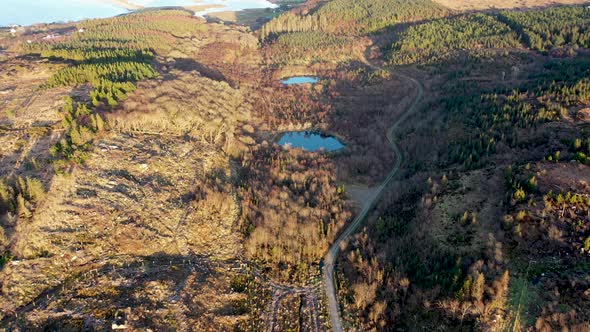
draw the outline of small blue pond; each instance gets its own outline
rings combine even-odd
[[[306,76],[299,76],[295,77],[291,77],[286,79],[281,80],[281,83],[287,85],[308,84],[313,84],[318,82],[320,80],[316,77]]]
[[[321,150],[330,151],[335,151],[344,148],[344,146],[336,137],[328,136],[315,132],[288,132],[283,135],[278,144],[282,146],[287,146],[295,148],[301,148],[308,151],[317,151]]]

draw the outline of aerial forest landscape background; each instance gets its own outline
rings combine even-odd
[[[578,0],[259,0],[131,0],[127,1],[9,0],[0,16],[0,331],[31,331],[590,331],[590,2]]]

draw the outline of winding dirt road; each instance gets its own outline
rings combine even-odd
[[[419,104],[423,98],[424,90],[420,82],[413,78],[399,73],[395,74],[391,73],[409,81],[416,87],[417,93],[416,97],[410,106],[396,121],[389,129],[387,133],[387,137],[396,156],[396,160],[394,166],[387,176],[377,188],[375,195],[363,205],[362,210],[352,222],[333,244],[324,259],[324,281],[328,303],[328,310],[331,320],[332,330],[336,332],[343,332],[334,280],[334,265],[337,259],[341,247],[349,237],[357,231],[370,211],[383,194],[384,190],[396,175],[399,170],[403,160],[403,156],[400,149],[394,140],[394,133],[398,126],[417,110]],[[377,70],[383,70],[382,67],[372,64],[367,61],[368,65]]]

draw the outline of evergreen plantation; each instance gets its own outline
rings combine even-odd
[[[156,78],[158,74],[152,64],[155,50],[168,50],[177,40],[174,36],[180,37],[203,30],[200,24],[195,24],[190,12],[177,10],[173,11],[150,11],[139,14],[134,14],[103,20],[89,20],[79,24],[79,31],[74,33],[67,41],[55,43],[33,43],[23,45],[24,51],[30,54],[36,54],[54,61],[63,61],[73,63],[55,73],[41,88],[47,89],[63,86],[74,86],[89,84],[93,89],[89,94],[90,103],[76,102],[68,98],[62,110],[66,135],[51,151],[56,170],[60,172],[68,169],[69,162],[82,163],[86,157],[86,152],[94,138],[105,126],[102,113],[113,107],[126,98],[127,94],[135,90],[135,82],[144,79]]]
[[[374,32],[400,23],[417,21],[427,18],[440,17],[445,15],[449,12],[444,8],[430,0],[362,0],[358,1],[336,0],[327,3],[311,13],[306,15],[287,13],[272,20],[263,26],[260,31],[262,39],[283,33],[296,32],[322,31],[327,33],[344,34],[364,34]]]
[[[347,53],[340,50],[342,44],[350,35],[366,35],[381,32],[385,29],[398,26],[401,31],[386,51],[390,63],[396,65],[423,64],[440,64],[454,57],[487,49],[516,49],[529,48],[533,50],[545,52],[554,48],[567,48],[588,47],[590,40],[590,10],[582,6],[560,7],[522,11],[502,11],[495,13],[454,13],[429,0],[411,1],[387,0],[367,0],[351,2],[337,0],[320,5],[304,14],[296,12],[288,12],[273,19],[264,25],[259,31],[261,40],[270,40],[269,47],[275,49],[274,54],[282,59],[278,63],[310,63],[306,52],[300,50],[313,50],[317,53],[325,53],[330,49],[335,49],[330,54],[332,58],[345,58],[334,53]],[[407,23],[407,27],[400,24]]]
[[[457,143],[452,147],[448,161],[452,163],[463,163],[467,169],[482,168],[487,162],[486,157],[496,152],[496,146],[500,143],[515,147],[519,145],[518,131],[523,128],[532,129],[546,122],[563,120],[569,116],[568,108],[583,106],[590,96],[590,82],[586,76],[589,69],[587,60],[571,60],[563,62],[549,63],[545,66],[546,72],[533,78],[532,82],[519,88],[508,91],[492,91],[486,92],[468,87],[459,83],[448,87],[447,97],[442,98],[441,102],[451,121],[462,123],[467,128],[472,128],[469,138]],[[452,94],[458,89],[465,92],[460,95]]]
[[[528,48],[538,51],[545,51],[561,47],[584,48],[590,46],[590,10],[585,7],[576,6],[520,11],[504,11],[497,13],[484,14],[480,13],[466,14],[436,19],[412,26],[405,30],[391,46],[389,53],[390,62],[397,65],[418,64],[433,64],[443,62],[466,51],[476,51],[481,49],[500,48]]]
[[[500,22],[490,15],[484,14],[468,14],[456,17],[438,19],[411,27],[402,33],[398,40],[391,46],[390,55],[392,64],[431,63],[435,63],[447,60],[462,50],[473,50],[485,48],[507,48],[520,46],[517,36],[508,26]]]
[[[546,51],[556,47],[562,47],[566,46],[586,48],[590,46],[590,10],[584,6],[577,6],[573,7],[550,8],[542,10],[536,10],[517,12],[519,11],[503,11],[497,18],[506,23],[519,33],[521,39],[529,48],[539,51]]]

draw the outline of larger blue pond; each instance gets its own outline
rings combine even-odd
[[[283,84],[287,85],[308,84],[314,84],[318,82],[320,80],[316,77],[308,76],[295,76],[297,77],[292,77],[279,81]]]
[[[286,147],[301,148],[308,151],[335,151],[344,148],[344,145],[335,137],[325,135],[315,132],[307,132],[289,132],[284,134],[279,141],[279,145]]]
[[[84,19],[101,18],[110,17],[130,12],[116,0],[0,0],[2,7],[0,11],[0,26],[19,25],[29,25],[39,23],[47,23],[76,21]],[[205,9],[195,14],[202,15],[217,11],[237,11],[250,8],[273,8],[277,6],[266,0],[127,0],[131,4],[146,7],[175,6],[216,6],[212,8]]]

